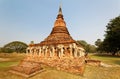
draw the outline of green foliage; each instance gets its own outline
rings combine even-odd
[[[93,45],[87,43],[86,41],[82,40],[77,40],[76,42],[82,46],[88,54],[88,52],[94,53],[95,51],[96,53],[96,47]]]
[[[94,45],[88,44],[86,47],[86,52],[95,53],[96,51],[96,47]]]
[[[87,46],[87,42],[83,40],[76,40],[78,41],[76,42],[84,47],[86,47]]]
[[[27,44],[24,43],[19,41],[15,41],[11,42],[7,44],[2,48],[2,52],[9,53],[15,52],[20,53],[26,52],[26,48],[28,47]]]
[[[96,40],[95,44],[98,48],[102,42],[101,39],[97,39],[97,42]]]
[[[119,50],[120,52],[120,16],[119,16],[115,18],[110,21],[106,27],[107,27],[107,28],[104,41],[103,41],[99,47],[99,50],[107,52],[111,52],[113,56],[114,54],[115,56],[115,52],[116,54]]]
[[[0,47],[0,53],[2,51],[3,47]]]
[[[31,41],[30,44],[34,44],[34,41]]]
[[[3,53],[3,52],[8,53],[12,53],[14,51],[12,49],[8,48],[0,48],[0,52]]]

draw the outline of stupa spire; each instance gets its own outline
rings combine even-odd
[[[45,40],[40,43],[42,45],[53,45],[64,44],[68,44],[75,43],[75,42],[71,36],[70,35],[68,30],[66,26],[66,24],[63,17],[61,5],[60,4],[58,11],[59,9],[56,20],[55,21],[54,26],[50,34]]]
[[[58,14],[57,17],[58,20],[59,18],[64,20],[62,12],[62,7],[60,3]]]
[[[63,15],[62,14],[62,5],[60,3],[58,15],[59,14]]]

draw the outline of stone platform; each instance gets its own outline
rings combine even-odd
[[[71,58],[67,57],[61,58],[36,58],[38,57],[31,58],[27,57],[23,60],[21,61],[19,65],[12,68],[9,72],[13,73],[14,74],[22,76],[27,78],[35,75],[38,73],[45,71],[46,70],[42,68],[41,65],[44,65],[55,68],[55,69],[60,70],[71,73],[76,74],[83,75],[85,68],[85,57],[83,56],[84,57],[76,58]]]
[[[83,75],[85,68],[85,57],[83,56],[84,57],[76,58],[71,58],[67,57],[61,58],[37,58],[37,57],[29,59],[31,58],[28,58],[28,60],[26,59],[24,60],[34,61],[41,63],[41,64],[49,66],[57,69],[58,70],[66,71],[67,72],[77,74]]]
[[[43,71],[45,70],[42,68],[40,63],[31,61],[25,61],[23,59],[19,65],[12,68],[9,72],[11,72],[11,73],[19,75],[25,77],[29,77],[34,76],[34,75]]]

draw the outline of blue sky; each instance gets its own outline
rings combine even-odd
[[[38,43],[46,38],[50,33],[54,24],[58,12],[59,4],[62,3],[62,9],[65,21],[66,21],[67,27],[72,37],[76,40],[84,40],[91,44],[95,44],[94,43],[98,38],[103,39],[104,39],[104,36],[106,28],[107,23],[113,18],[119,15],[120,15],[120,0],[0,0],[0,46],[2,46],[12,41],[20,41],[24,42],[28,44],[31,42],[29,41],[35,41],[33,42]]]

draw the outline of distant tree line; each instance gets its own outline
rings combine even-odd
[[[77,40],[76,42],[84,48],[86,53],[95,53],[96,51],[96,46],[94,45],[89,44],[84,40]]]
[[[25,53],[26,51],[26,47],[27,49],[28,45],[22,42],[18,41],[15,41],[11,42],[7,44],[0,48],[0,52],[7,53],[14,53],[12,52],[21,53]]]
[[[106,28],[107,28],[105,32],[106,32],[105,37],[103,41],[100,40],[102,39],[97,39],[97,42],[96,40],[95,44],[97,47],[97,51],[101,53],[106,52],[107,53],[111,53],[113,55],[117,54],[115,53],[120,53],[120,16],[116,17],[115,18],[110,20],[111,21],[107,24]]]

